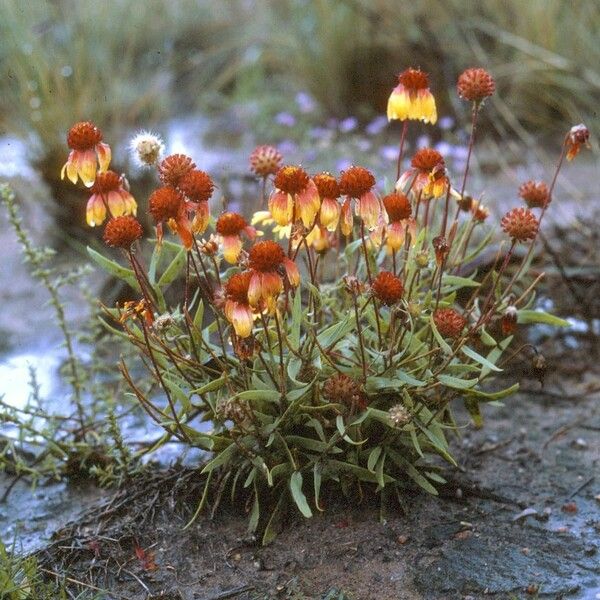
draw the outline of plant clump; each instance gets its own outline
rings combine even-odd
[[[162,393],[147,395],[135,382],[126,360],[119,365],[124,378],[146,412],[165,431],[163,442],[173,439],[209,452],[209,460],[199,467],[206,478],[206,491],[200,499],[197,514],[211,498],[215,504],[226,495],[248,506],[250,531],[260,530],[266,543],[273,537],[287,505],[295,506],[305,518],[322,509],[322,496],[333,490],[356,500],[367,490],[382,496],[414,486],[433,494],[442,479],[437,458],[453,464],[447,437],[456,427],[452,407],[462,400],[477,426],[481,423],[481,404],[507,397],[519,386],[491,391],[487,383],[496,371],[522,322],[563,322],[534,308],[534,283],[528,272],[529,260],[553,190],[527,183],[519,192],[532,208],[514,208],[498,223],[466,187],[480,102],[494,92],[493,78],[480,68],[466,71],[458,80],[459,95],[474,102],[468,158],[463,173],[452,173],[440,152],[424,147],[413,154],[409,170],[399,173],[407,125],[413,120],[435,123],[437,112],[426,74],[416,69],[405,70],[390,98],[388,118],[403,121],[397,177],[385,185],[368,170],[356,164],[337,175],[323,172],[312,175],[298,165],[279,166],[283,159],[273,147],[259,146],[249,162],[258,182],[256,209],[268,198],[269,209],[253,216],[227,211],[211,218],[209,200],[216,187],[209,175],[197,169],[192,158],[181,154],[166,157],[156,166],[157,186],[146,206],[156,225],[156,239],[140,239],[136,254],[130,250],[140,233],[130,215],[115,216],[106,224],[106,244],[121,248],[130,269],[106,257],[91,256],[115,275],[136,283],[137,296],[123,306],[103,307],[109,327],[118,324],[127,340],[143,355],[151,379]],[[566,156],[588,142],[579,128],[567,134],[553,182]],[[496,242],[499,260],[481,272],[470,265]],[[523,258],[513,254],[518,241],[528,247]],[[180,296],[165,292],[179,278]],[[167,334],[161,323],[170,315]],[[180,238],[166,238],[167,230]]]

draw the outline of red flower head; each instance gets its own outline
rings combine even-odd
[[[321,226],[325,227],[330,231],[335,231],[339,221],[341,207],[337,199],[340,195],[340,190],[339,185],[335,177],[327,172],[323,172],[314,176],[313,179],[321,199],[321,207],[319,217]]]
[[[162,160],[158,167],[158,171],[159,177],[162,183],[173,187],[177,187],[182,177],[195,168],[196,166],[189,156],[182,154],[174,154],[166,157]]]
[[[371,288],[373,294],[383,305],[391,306],[397,303],[401,300],[404,289],[402,282],[399,277],[388,271],[382,271],[374,278]]]
[[[550,201],[549,190],[547,185],[541,181],[537,182],[530,179],[519,187],[519,195],[526,203],[529,208],[546,208]]]
[[[393,90],[389,98],[387,108],[387,116],[390,121],[394,119],[403,120],[420,120],[426,123],[434,124],[437,120],[437,113],[435,100],[429,89],[428,75],[421,70],[409,68],[398,76],[398,84]]]
[[[208,201],[212,195],[214,188],[214,184],[210,176],[206,172],[199,170],[193,169],[188,171],[180,178],[177,186],[179,190],[185,194],[189,200],[196,203]]]
[[[584,145],[588,148],[590,147],[589,140],[590,134],[588,128],[582,123],[571,128],[565,140],[565,145],[567,149],[567,155],[566,153],[567,160],[571,161],[579,152],[582,145]]]
[[[280,168],[275,175],[274,184],[276,189],[269,199],[269,209],[274,220],[279,226],[287,226],[299,218],[307,229],[312,226],[320,207],[320,200],[317,188],[304,169],[298,166],[287,165]]]
[[[75,185],[80,177],[85,186],[91,187],[96,177],[97,171],[103,172],[107,170],[111,159],[111,151],[109,146],[102,142],[103,136],[101,130],[89,121],[83,121],[75,124],[69,131],[67,135],[67,143],[71,151],[66,162],[61,171],[61,180],[66,176]]]
[[[243,338],[249,337],[251,335],[254,317],[248,299],[248,292],[252,274],[249,270],[242,273],[234,274],[225,285],[225,303],[224,310],[227,320],[232,324],[237,335]]]
[[[294,287],[300,283],[300,276],[297,267],[293,261],[287,258],[282,248],[275,241],[267,240],[255,243],[249,251],[249,265],[252,276],[249,287],[248,297],[251,306],[265,308],[270,311],[274,310],[276,298],[283,290],[283,282],[280,271],[284,268],[289,282]]]
[[[253,172],[258,175],[265,178],[270,175],[274,175],[278,170],[280,168],[283,157],[282,156],[275,147],[268,145],[258,145],[253,151],[250,156],[250,167]]]
[[[357,199],[355,210],[356,215],[359,216],[367,227],[372,230],[377,226],[382,213],[382,209],[381,202],[372,190],[376,183],[373,174],[365,168],[358,166],[353,166],[341,173],[339,185],[340,193],[347,196],[342,208],[342,234],[349,235],[352,230],[352,222],[350,201],[351,197]]]
[[[464,71],[459,77],[457,83],[457,90],[460,97],[473,102],[479,103],[491,95],[495,92],[495,83],[493,78],[484,68],[471,68]]]
[[[135,241],[141,238],[143,234],[142,226],[136,218],[132,216],[119,216],[109,220],[104,230],[103,239],[108,246],[121,248],[129,250]]]
[[[387,213],[390,222],[402,221],[411,217],[412,213],[412,208],[409,199],[403,194],[399,192],[395,192],[385,196],[383,199],[383,203]]]
[[[523,208],[514,208],[505,215],[501,221],[501,228],[515,241],[525,241],[535,239],[539,226],[539,221],[530,210]]]
[[[411,191],[416,194],[420,193],[426,198],[434,197],[438,198],[445,194],[450,183],[446,172],[445,161],[443,157],[437,150],[430,148],[422,148],[415,153],[411,161],[411,168],[401,175],[396,186],[397,190],[401,191],[404,187],[408,185]]]
[[[232,264],[237,262],[243,246],[241,235],[244,232],[250,239],[254,239],[256,235],[256,230],[248,225],[245,219],[240,214],[233,212],[225,212],[218,219],[216,225],[217,234],[220,236],[220,240],[223,245],[223,254],[226,261]]]
[[[97,172],[95,180],[91,188],[92,194],[87,202],[86,215],[87,224],[92,227],[103,223],[106,217],[106,213],[107,207],[111,217],[116,217],[124,215],[135,215],[137,211],[137,204],[134,198],[123,186],[123,180],[118,174],[109,170],[104,172]]]
[[[466,319],[455,310],[451,308],[445,308],[443,309],[438,309],[434,312],[433,317],[434,322],[438,331],[442,337],[455,338],[459,337],[466,324]]]

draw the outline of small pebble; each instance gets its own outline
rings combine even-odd
[[[578,510],[577,506],[575,502],[569,502],[567,503],[566,503],[562,506],[561,510],[566,513],[577,513]]]
[[[586,440],[582,438],[577,438],[571,442],[571,446],[577,449],[583,450],[588,448],[588,444]]]
[[[409,536],[405,535],[399,535],[397,538],[398,543],[402,545],[406,544],[408,542],[409,538]]]

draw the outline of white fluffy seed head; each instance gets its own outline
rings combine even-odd
[[[158,162],[164,150],[164,144],[160,136],[151,132],[143,131],[133,137],[130,143],[130,148],[133,159],[138,166],[144,167],[155,166]]]

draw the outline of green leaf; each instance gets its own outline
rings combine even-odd
[[[368,458],[367,465],[367,469],[372,472],[374,472],[375,466],[377,462],[382,451],[381,446],[376,446],[370,453]]]
[[[248,526],[248,532],[252,533],[256,532],[258,526],[260,514],[259,496],[256,484],[256,481],[254,484],[254,500],[252,509],[250,515]]]
[[[302,490],[303,478],[301,472],[295,471],[291,476],[289,483],[290,490],[293,498],[298,508],[304,517],[308,518],[312,517],[312,512],[309,506],[305,495]]]
[[[234,454],[237,448],[236,444],[232,443],[220,452],[210,461],[205,465],[201,472],[202,474],[211,472],[212,471],[220,466],[224,465]]]
[[[279,391],[273,390],[246,390],[238,393],[236,397],[241,400],[253,400],[274,401],[278,401],[281,396]]]
[[[424,434],[429,440],[437,453],[445,459],[449,463],[455,466],[457,466],[455,459],[448,453],[448,445],[441,431],[439,436],[429,427],[427,427],[415,419],[415,424]]]
[[[438,375],[438,381],[447,387],[461,390],[465,390],[471,388],[479,382],[479,378],[471,379],[462,379],[446,375]]]
[[[483,416],[482,416],[479,403],[477,399],[471,396],[464,399],[464,405],[472,419],[473,423],[476,428],[481,428],[483,425]]]
[[[472,389],[466,391],[465,394],[467,396],[471,396],[482,399],[485,401],[495,401],[500,400],[509,396],[517,392],[520,384],[516,383],[511,386],[502,390],[495,392],[484,392],[480,390]]]
[[[324,511],[320,506],[319,501],[322,478],[321,465],[318,461],[313,467],[313,479],[315,499],[315,505],[318,511]]]
[[[427,384],[425,382],[417,379],[413,377],[407,373],[401,370],[396,371],[396,376],[403,382],[410,386],[417,387],[421,387]]]
[[[164,287],[176,279],[180,274],[186,262],[187,256],[187,251],[182,246],[160,278],[158,282],[158,287]]]
[[[200,387],[192,390],[192,394],[193,393],[200,395],[213,391],[217,390],[224,386],[227,381],[227,377],[228,376],[224,375],[219,378],[215,379]]]
[[[399,466],[405,470],[406,474],[422,488],[429,493],[433,495],[438,495],[437,489],[408,461],[401,456],[398,452],[390,449],[389,453],[398,466]]]
[[[463,346],[461,350],[466,356],[474,360],[489,370],[501,373],[502,369],[498,367],[488,359],[482,356],[468,346]]]
[[[87,249],[88,254],[92,260],[108,273],[124,281],[136,291],[141,292],[139,284],[132,269],[126,268],[111,260],[105,257],[101,254],[88,246]]]
[[[201,329],[204,315],[204,304],[202,299],[199,299],[198,306],[194,315],[193,322],[194,326],[199,330]]]
[[[296,446],[318,453],[322,453],[327,451],[331,453],[342,453],[343,451],[336,446],[331,446],[327,443],[311,438],[293,435],[287,435],[285,439],[289,445]]]
[[[568,321],[547,313],[543,311],[523,309],[518,311],[518,323],[524,324],[533,323],[542,323],[557,327],[570,327],[571,323]]]
[[[351,463],[330,459],[327,464],[332,468],[352,473],[359,479],[366,482],[378,483],[376,475],[365,468]],[[396,480],[388,475],[384,475],[384,482],[388,483]]]
[[[481,284],[473,279],[462,277],[444,274],[442,282],[444,286],[445,285],[451,286],[457,289],[468,287],[479,287]]]
[[[351,315],[347,315],[343,320],[323,330],[317,337],[319,343],[325,350],[332,346],[354,328],[353,318]]]
[[[284,504],[285,493],[282,493],[266,525],[262,540],[263,545],[267,545],[273,541],[277,535],[277,526],[281,511]]]
[[[300,286],[296,289],[292,309],[290,332],[289,339],[293,348],[296,350],[299,348],[300,333],[302,316],[302,303],[301,288]]]

